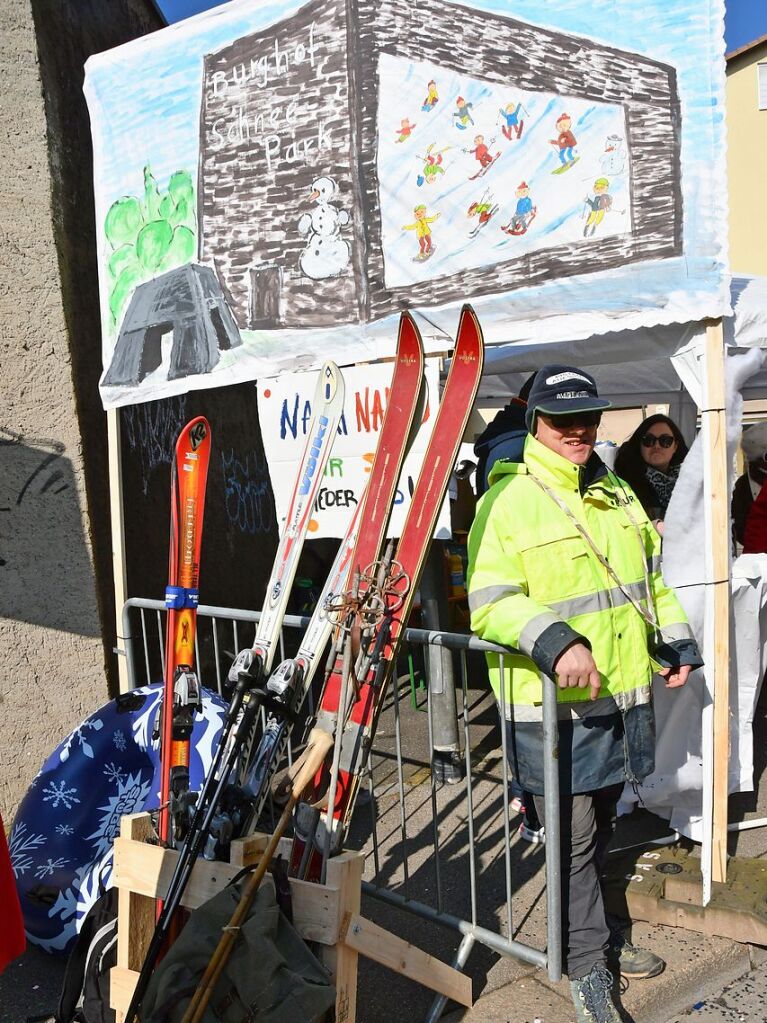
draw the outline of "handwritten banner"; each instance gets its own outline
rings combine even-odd
[[[346,389],[344,410],[309,528],[309,538],[340,537],[344,534],[354,508],[360,500],[369,474],[385,412],[394,362],[343,368]],[[258,384],[259,416],[279,522],[284,522],[298,466],[312,418],[312,402],[317,376],[315,371],[262,379]],[[438,360],[427,360],[425,375],[428,389],[428,399],[423,421],[403,466],[390,524],[389,536],[398,536],[402,528],[433,425],[439,398],[438,384],[439,374]],[[450,538],[449,502],[447,498],[439,514],[435,537]]]
[[[103,366],[100,390],[106,408],[293,371],[316,370],[327,357],[343,365],[392,357],[402,307],[428,316],[427,353],[447,351],[462,302],[472,299],[488,345],[513,342],[546,343],[729,314],[728,290],[723,27],[724,0],[548,0],[480,0],[432,5],[405,0],[275,0],[238,0],[88,59],[84,86],[92,125]]]

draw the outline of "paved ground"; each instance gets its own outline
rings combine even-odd
[[[428,723],[425,711],[412,706],[408,684],[402,681],[399,722],[402,738],[404,811],[399,808],[395,709],[392,701],[381,719],[374,763],[375,797],[359,806],[348,844],[366,853],[365,879],[394,889],[411,898],[508,935],[509,916],[505,893],[507,873],[512,879],[511,936],[540,950],[545,942],[545,893],[543,883],[544,848],[521,842],[514,827],[506,858],[500,791],[502,771],[495,711],[479,686],[467,694],[470,711],[469,743],[475,781],[470,812],[464,785],[432,787],[428,767]],[[636,923],[632,940],[657,950],[668,962],[660,978],[633,983],[622,993],[628,1019],[640,1023],[762,1022],[766,1019],[767,963],[763,950],[722,938],[708,938],[680,929]],[[454,1023],[569,1023],[573,1018],[567,982],[551,985],[543,971],[494,953],[476,943],[465,967],[473,982],[475,1005],[470,1012],[448,1005],[445,1018]],[[33,1019],[51,1021],[63,972],[63,961],[31,949],[0,978],[0,1023],[26,1023]],[[424,1020],[434,998],[428,991],[375,965],[361,960],[357,1020],[362,1023]],[[453,932],[365,896],[362,913],[448,962],[455,953],[459,937]],[[767,817],[767,786],[764,769],[767,752],[766,700],[762,701],[755,724],[755,750],[759,792],[731,798],[731,819]],[[614,844],[623,846],[668,833],[665,823],[642,809],[621,820]],[[730,853],[767,859],[767,829],[755,829],[731,835]],[[469,868],[469,848],[475,856],[477,885],[472,891]],[[435,835],[440,854],[433,854]]]

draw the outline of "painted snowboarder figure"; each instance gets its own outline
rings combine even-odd
[[[425,112],[430,112],[438,102],[439,98],[436,83],[434,80],[429,80],[427,87],[427,95],[422,106],[422,110]]]
[[[416,124],[410,122],[408,118],[406,117],[401,120],[400,128],[398,130],[398,138],[396,139],[396,143],[404,143],[409,138],[416,126]]]
[[[502,226],[502,230],[511,235],[520,235],[525,233],[529,227],[537,212],[537,208],[533,204],[529,194],[529,187],[526,181],[522,181],[514,192],[517,202],[514,214],[508,224]]]
[[[556,121],[556,126],[558,133],[557,138],[549,140],[551,144],[558,147],[561,166],[560,170],[565,169],[575,163],[578,158],[574,156],[574,148],[577,144],[577,140],[571,130],[572,121],[570,117],[567,113],[562,113]]]
[[[347,268],[350,258],[349,244],[341,237],[341,228],[347,225],[350,220],[348,212],[329,202],[337,192],[336,182],[330,177],[318,177],[312,184],[312,189],[309,199],[316,204],[312,213],[303,214],[298,221],[298,233],[307,238],[307,244],[299,258],[299,267],[305,275],[316,280],[338,276]]]
[[[440,217],[442,213],[437,213],[430,217],[426,213],[426,204],[417,204],[413,212],[415,220],[412,224],[403,225],[402,230],[415,230],[419,245],[419,254],[414,257],[414,261],[424,261],[430,257],[434,250],[431,237],[431,229],[430,225]]]
[[[423,166],[421,171],[417,176],[416,182],[420,186],[424,184],[434,184],[439,176],[445,174],[445,169],[442,165],[443,159],[443,154],[449,150],[449,146],[437,151],[434,150],[435,143],[431,143],[427,148],[424,157],[417,157],[423,161]]]
[[[597,227],[601,222],[606,212],[611,211],[613,198],[608,194],[609,182],[607,178],[601,177],[595,181],[593,189],[594,193],[593,199],[587,196],[584,200],[590,211],[583,232],[584,237],[589,235],[593,236]]]
[[[474,125],[474,122],[469,111],[473,106],[472,102],[468,102],[460,95],[456,101],[456,110],[452,115],[455,122],[455,127],[461,130],[466,130],[469,124]]]
[[[600,160],[600,166],[605,176],[615,176],[624,172],[625,168],[626,156],[623,146],[623,141],[622,137],[616,134],[611,134],[606,139],[604,152]]]
[[[478,221],[470,233],[469,237],[475,237],[480,230],[488,223],[499,209],[498,205],[493,202],[491,194],[486,191],[479,202],[472,202],[467,211],[467,217],[471,219],[477,217]]]
[[[521,136],[524,125],[524,120],[520,120],[519,115],[522,105],[520,101],[515,107],[513,103],[509,103],[505,108],[499,108],[499,113],[504,122],[501,131],[508,140],[512,140],[515,132],[518,140]]]

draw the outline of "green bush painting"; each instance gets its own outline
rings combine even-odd
[[[144,169],[144,188],[142,197],[124,196],[113,202],[105,217],[104,230],[108,245],[107,267],[110,286],[109,297],[110,327],[116,329],[126,302],[136,286],[166,271],[189,262],[194,258],[197,242],[195,190],[191,174],[183,170],[171,174],[166,190],[162,192],[148,165]]]

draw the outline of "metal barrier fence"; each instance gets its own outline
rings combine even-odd
[[[362,881],[365,894],[460,936],[452,965],[463,969],[475,944],[547,970],[549,980],[560,980],[562,967],[559,838],[556,693],[553,685],[543,686],[544,779],[546,788],[546,907],[544,924],[540,905],[532,907],[526,922],[536,938],[546,930],[546,950],[540,950],[514,936],[521,928],[514,917],[512,894],[540,872],[540,855],[530,860],[529,851],[541,849],[511,842],[510,782],[505,727],[500,727],[500,750],[497,738],[498,710],[486,684],[473,687],[470,676],[483,671],[481,654],[494,650],[503,659],[509,651],[466,635],[407,628],[402,662],[409,668],[396,678],[386,698],[349,837],[353,846],[368,849],[366,875],[372,862],[372,878]],[[458,785],[438,784],[432,765],[433,715],[427,679],[419,681],[416,655],[437,647],[448,647],[461,664],[456,688],[465,773]],[[197,670],[204,685],[220,692],[234,653],[249,643],[243,636],[258,621],[259,613],[199,605],[198,612]],[[164,602],[133,597],[123,607],[123,635],[131,688],[162,678],[164,638]],[[279,653],[281,658],[309,619],[286,615]],[[425,1020],[435,1023],[446,1003],[441,995],[432,1004]],[[507,711],[501,699],[501,722]]]

